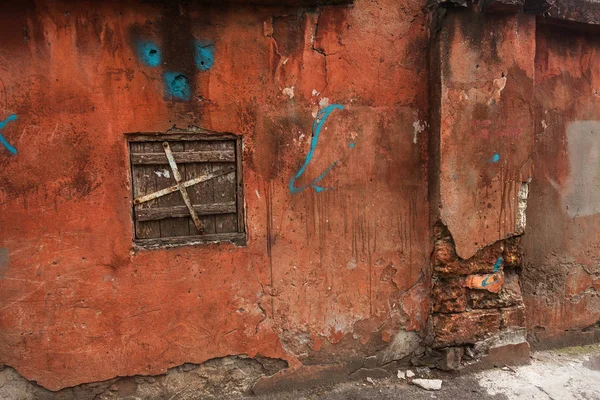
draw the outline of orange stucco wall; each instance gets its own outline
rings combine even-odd
[[[427,186],[427,33],[422,1],[358,0],[351,6],[327,6],[316,9],[264,7],[139,4],[135,2],[38,1],[1,3],[0,10],[0,119],[9,118],[1,133],[17,154],[0,145],[0,363],[13,366],[26,377],[52,389],[119,376],[160,373],[172,366],[233,354],[261,355],[286,359],[291,365],[349,359],[383,348],[402,330],[424,332],[428,313],[429,245]],[[172,127],[196,126],[243,136],[243,172],[248,239],[245,247],[222,244],[137,252],[132,250],[131,185],[125,132],[163,132]],[[290,180],[304,163],[311,146],[311,126],[318,111],[332,104],[342,105],[329,116],[308,167],[295,186],[306,189],[290,192]],[[181,72],[189,79],[189,99],[177,99],[165,92],[164,73]],[[197,40],[214,48],[214,63],[209,69],[196,66],[193,47]],[[156,67],[140,58],[139,41],[150,41],[160,49],[162,60]],[[336,165],[318,184],[328,190],[318,191],[308,184],[336,160]]]

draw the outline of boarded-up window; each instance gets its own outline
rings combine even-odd
[[[133,215],[135,226],[135,243],[139,246],[148,248],[163,246],[229,241],[242,245],[245,240],[243,210],[241,158],[241,140],[239,136],[211,133],[179,133],[175,134],[137,134],[129,136],[130,155],[133,189]]]

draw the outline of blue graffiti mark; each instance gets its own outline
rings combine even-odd
[[[495,274],[494,274],[486,277],[482,282],[482,287],[486,287],[489,286],[493,284],[498,280]],[[494,279],[490,282],[488,282],[488,278],[489,279],[492,278]]]
[[[503,263],[503,258],[501,257],[499,257],[495,263],[494,266],[494,272],[497,272],[499,270]]]
[[[352,141],[349,145],[350,149],[354,149],[355,147],[355,143],[353,142]]]
[[[150,41],[139,41],[137,44],[137,52],[138,56],[145,65],[152,67],[156,67],[160,65],[161,61],[161,52],[158,46],[154,42]]]
[[[313,123],[312,128],[313,136],[311,142],[310,149],[303,165],[293,178],[289,181],[289,189],[292,194],[300,193],[301,192],[308,187],[312,187],[318,193],[319,193],[326,189],[317,185],[317,183],[323,179],[331,170],[334,166],[338,164],[339,160],[333,163],[327,168],[316,178],[309,183],[298,188],[295,185],[296,180],[301,177],[310,163],[314,154],[322,127],[332,112],[336,109],[344,110],[343,105],[333,104],[321,110],[320,110],[316,118]]]
[[[195,61],[198,68],[203,71],[209,70],[214,64],[214,55],[215,49],[214,45],[204,42],[197,41],[195,46],[196,50]]]
[[[165,89],[165,94],[170,97],[181,100],[189,100],[191,96],[191,90],[188,78],[184,74],[177,72],[165,72],[163,76]]]
[[[9,122],[14,121],[18,118],[17,117],[14,113],[1,122],[0,120],[0,142],[10,153],[14,155],[17,154],[17,150],[7,142],[5,138],[3,137],[1,133],[2,129],[4,129]]]
[[[496,163],[500,160],[500,155],[497,153],[495,153],[489,161],[489,162]]]

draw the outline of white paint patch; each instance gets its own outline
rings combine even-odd
[[[319,94],[316,89],[313,89],[312,92],[312,96],[317,96]]]
[[[162,170],[154,171],[155,174],[159,177],[170,178],[170,171],[166,169],[164,169]]]
[[[287,96],[291,99],[294,98],[294,86],[289,87],[285,88],[282,91],[283,94]]]
[[[357,267],[357,263],[355,258],[353,258],[349,260],[346,266],[347,269],[349,270],[353,270]]]
[[[289,61],[289,58],[286,58],[283,62],[282,64],[284,65],[288,63],[287,62]]]
[[[319,104],[320,108],[324,108],[328,106],[329,106],[329,99],[327,97],[323,97],[319,102]]]
[[[261,200],[261,197],[258,190],[256,189],[255,188],[255,193],[259,200],[260,198]]]
[[[541,123],[542,128],[545,130],[546,130],[548,126],[545,120],[542,120]]]
[[[426,127],[426,124],[421,122],[422,121],[418,120],[413,123],[414,133],[413,143],[416,144],[417,144],[418,138],[418,134],[424,131]]]

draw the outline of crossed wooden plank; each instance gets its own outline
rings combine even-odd
[[[134,199],[134,204],[136,205],[161,197],[179,190],[186,205],[189,211],[194,224],[197,230],[201,233],[203,233],[203,228],[199,218],[192,204],[188,194],[186,188],[194,185],[203,182],[231,173],[235,171],[235,167],[227,167],[222,170],[203,175],[187,181],[183,181],[169,144],[167,141],[163,142],[163,147],[174,177],[177,184],[150,194],[144,195]]]

